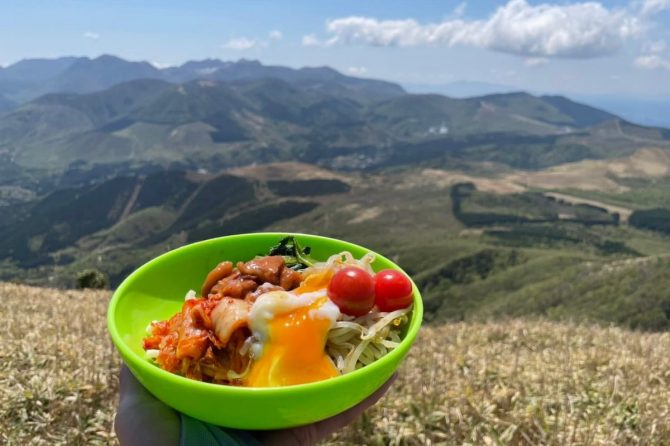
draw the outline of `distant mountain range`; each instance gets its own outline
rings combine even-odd
[[[7,112],[12,110],[16,108],[18,104],[0,95],[0,113]]]
[[[235,62],[225,62],[213,59],[186,62],[182,66],[159,69],[146,62],[133,62],[109,55],[103,55],[93,59],[86,57],[66,57],[54,59],[28,59],[0,69],[0,94],[12,101],[22,103],[48,93],[87,93],[104,90],[122,82],[139,79],[156,79],[176,83],[182,83],[197,79],[224,81],[274,78],[305,87],[318,86],[325,83],[336,89],[348,90],[354,92],[362,90],[369,96],[385,97],[403,94],[404,90],[399,86],[389,82],[348,77],[328,67],[293,69],[280,66],[265,66],[256,61],[242,60]]]
[[[610,95],[575,95],[571,96],[576,100],[587,103],[616,114],[630,121],[645,125],[670,128],[670,97],[658,97],[654,98],[646,97],[638,97]]]
[[[298,86],[317,86],[322,83],[353,93],[362,92],[369,97],[380,99],[404,93],[403,87],[389,82],[349,77],[327,67],[294,69],[280,66],[266,66],[256,61],[242,59],[236,62],[211,59],[187,62],[177,67],[158,68],[146,62],[131,62],[108,54],[93,59],[85,57],[64,57],[53,59],[27,59],[0,69],[0,114],[9,111],[26,102],[48,93],[88,93],[104,90],[122,82],[139,79],[156,79],[174,83],[183,83],[198,79],[225,81],[270,78],[280,79]],[[569,98],[607,111],[630,121],[645,125],[670,127],[670,98],[642,98],[617,95],[590,95],[568,94]],[[405,84],[404,88],[413,93],[440,94],[456,98],[465,98],[520,91],[520,87],[492,83],[469,81],[457,81],[439,85]],[[543,93],[530,92],[539,95]]]
[[[670,127],[670,97],[639,97],[631,95],[615,94],[606,95],[590,94],[562,93],[553,92],[553,95],[561,94],[575,101],[581,102],[606,111],[638,124],[652,126]],[[522,88],[508,85],[471,81],[458,81],[442,84],[402,84],[409,93],[424,93],[441,94],[457,98],[464,98],[481,96],[500,93],[507,93],[522,90]],[[534,94],[547,94],[547,92],[541,93],[529,91]]]
[[[402,85],[409,93],[440,94],[456,98],[465,98],[497,94],[508,93],[523,90],[522,88],[513,86],[486,82],[470,81],[456,81],[440,84],[425,84],[409,83]]]
[[[182,167],[217,169],[254,163],[297,160],[340,169],[368,169],[396,165],[424,163],[438,165],[456,159],[464,161],[494,161],[520,168],[541,168],[560,163],[588,158],[605,158],[629,153],[646,144],[667,145],[670,134],[667,130],[636,126],[606,112],[556,96],[537,97],[524,93],[499,94],[467,99],[457,99],[436,95],[405,94],[383,84],[351,78],[325,70],[321,81],[311,72],[309,80],[289,82],[278,78],[241,79],[228,81],[198,80],[179,84],[153,79],[127,81],[102,91],[85,94],[48,94],[35,99],[0,117],[0,168],[37,169],[45,172],[64,171],[70,168],[87,169],[102,165],[128,165],[136,167],[152,163],[164,166],[176,163]],[[296,76],[304,76],[303,70],[292,70]]]

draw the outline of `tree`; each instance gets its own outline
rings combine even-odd
[[[109,281],[106,275],[102,272],[96,269],[87,269],[80,272],[77,276],[76,282],[78,288],[83,289],[89,288],[90,289],[104,289],[109,287]]]

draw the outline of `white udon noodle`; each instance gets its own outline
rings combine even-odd
[[[408,315],[413,307],[409,307],[390,312],[379,312],[375,306],[371,312],[359,317],[354,317],[341,314],[339,319],[329,331],[326,346],[326,351],[333,361],[340,373],[345,374],[376,361],[398,346],[401,341],[400,335],[402,328],[408,320]],[[374,254],[368,253],[359,260],[355,259],[350,252],[343,252],[332,256],[325,262],[316,264],[304,272],[305,276],[328,269],[337,270],[347,266],[357,266],[374,275],[371,264],[375,261]]]

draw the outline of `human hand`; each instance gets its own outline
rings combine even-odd
[[[115,421],[115,430],[119,441],[122,446],[153,445],[178,446],[180,435],[180,419],[178,413],[157,399],[140,384],[124,363],[120,372],[120,396],[118,409]]]
[[[397,374],[394,374],[376,391],[364,400],[355,406],[345,411],[330,418],[307,425],[289,429],[270,431],[259,431],[254,435],[262,444],[270,446],[292,446],[296,445],[305,446],[309,446],[313,445],[350,424],[363,414],[363,412],[375,404],[387,391],[397,378]]]
[[[141,385],[124,364],[120,373],[120,400],[115,422],[116,433],[121,446],[152,445],[178,446],[180,436],[180,418],[178,413],[158,400]],[[269,431],[258,431],[252,433],[262,444],[272,446],[296,445],[303,446],[311,446],[322,440],[351,423],[383,396],[398,376],[393,375],[381,388],[357,405],[333,417],[308,425],[288,429]]]

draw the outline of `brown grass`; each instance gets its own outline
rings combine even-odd
[[[333,438],[329,444],[614,445],[670,445],[670,334],[641,334],[614,328],[600,328],[543,322],[512,321],[486,324],[451,324],[423,329],[420,338],[401,370],[401,377],[385,399],[356,423]],[[116,374],[120,363],[106,335],[105,316],[109,293],[47,290],[0,283],[0,316],[5,324],[0,332],[0,443],[13,445],[36,444],[115,444],[112,427],[117,390]]]
[[[665,176],[670,173],[670,154],[661,148],[643,148],[630,155],[617,158],[598,160],[586,160],[558,165],[542,170],[531,172],[518,171],[504,177],[503,180],[532,188],[557,189],[569,188],[610,192],[623,192],[630,189],[615,180],[623,178],[656,178]]]
[[[104,444],[114,443],[112,428],[113,407],[118,389],[117,375],[119,360],[106,333],[105,315],[109,292],[84,292],[40,289],[8,284],[0,284],[0,316],[3,326],[0,332],[0,443],[13,445]]]

